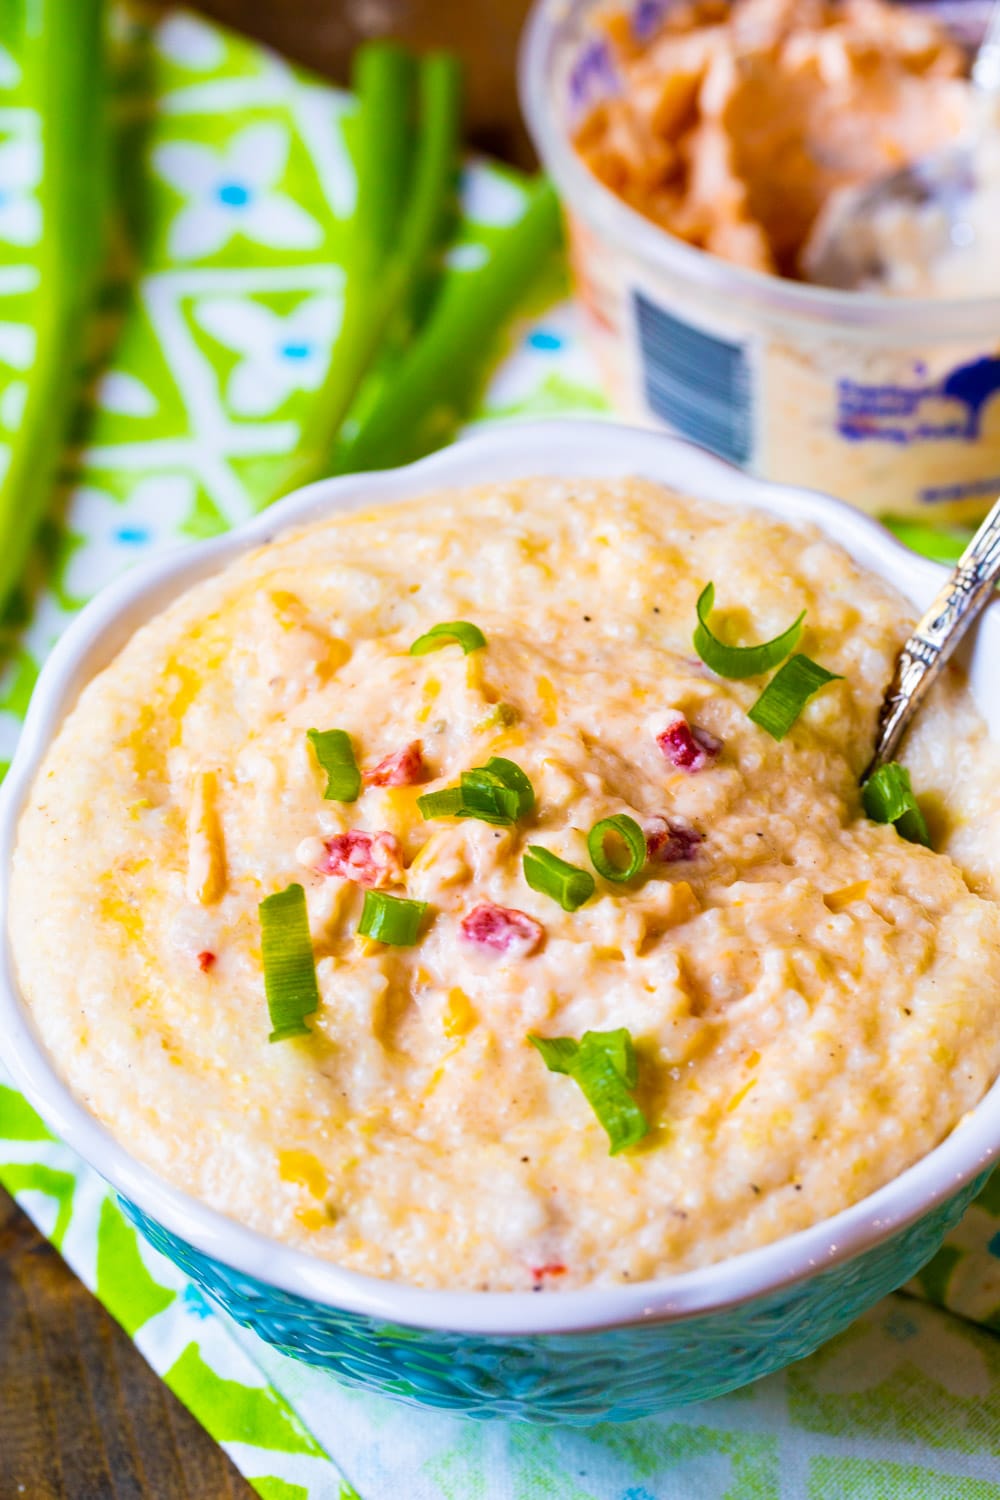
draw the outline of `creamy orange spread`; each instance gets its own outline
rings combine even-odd
[[[576,148],[597,177],[632,206],[684,241],[746,267],[789,276],[801,275],[800,255],[820,208],[837,189],[868,182],[952,141],[968,123],[971,99],[964,54],[935,19],[877,0],[736,0],[732,7],[717,0],[694,0],[671,7],[654,35],[637,41],[631,15],[619,10],[602,18],[623,88],[593,108],[575,135]]]

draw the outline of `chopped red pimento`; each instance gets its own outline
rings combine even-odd
[[[373,834],[358,830],[352,830],[333,837],[324,844],[325,853],[320,868],[322,872],[349,880],[365,888],[379,888],[400,882],[403,875],[403,856],[400,844],[392,833],[384,831]]]
[[[216,954],[205,949],[197,954],[197,961],[202,972],[206,972],[212,968],[216,961]]]
[[[721,741],[707,731],[696,725],[690,725],[684,715],[678,712],[672,712],[663,728],[656,735],[656,743],[667,760],[676,767],[692,773],[699,771],[717,757],[722,747]]]
[[[558,1276],[566,1273],[568,1268],[563,1264],[559,1263],[548,1263],[540,1267],[533,1268],[531,1273],[536,1282],[547,1276]]]
[[[422,756],[422,746],[420,740],[412,742],[385,757],[371,770],[364,773],[364,781],[369,785],[378,787],[414,785],[424,780],[426,771]]]
[[[521,911],[489,903],[482,903],[466,914],[460,925],[462,937],[467,941],[480,947],[515,958],[525,957],[536,951],[544,936],[544,929],[540,923]]]
[[[696,858],[698,846],[703,842],[704,836],[682,820],[663,816],[654,816],[644,821],[648,860],[659,862],[671,862],[690,861]]]

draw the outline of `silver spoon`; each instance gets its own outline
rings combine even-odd
[[[1000,503],[998,499],[941,589],[898,655],[894,674],[881,708],[874,758],[861,780],[866,781],[881,765],[893,760],[908,726],[961,640],[989,602],[1000,579]]]
[[[878,285],[886,270],[878,226],[901,214],[912,217],[915,237],[928,228],[935,247],[926,257],[950,248],[969,249],[977,236],[968,212],[968,204],[977,187],[976,137],[969,141],[944,148],[872,182],[837,194],[819,219],[803,255],[803,268],[808,281],[844,289]],[[1000,97],[1000,0],[994,0],[987,27],[971,68],[971,81],[981,101]],[[989,128],[985,101],[978,133]]]

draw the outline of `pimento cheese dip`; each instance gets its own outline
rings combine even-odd
[[[637,27],[634,13],[613,10],[604,18],[622,87],[594,107],[575,133],[576,148],[597,177],[634,207],[686,242],[755,270],[801,276],[811,229],[828,200],[840,190],[872,181],[951,143],[971,121],[973,92],[966,78],[967,58],[936,19],[880,0],[735,0],[696,0],[667,7],[658,23]],[[1000,272],[994,271],[993,290],[1000,290]]]
[[[284,534],[193,588],[143,628],[83,693],[48,752],[20,826],[12,883],[11,930],[20,982],[51,1055],[79,1099],[161,1176],[253,1228],[357,1270],[425,1286],[547,1290],[652,1277],[719,1260],[814,1223],[882,1185],[940,1141],[981,1097],[1000,1068],[1000,798],[995,753],[957,675],[925,711],[905,756],[936,850],[864,817],[857,781],[871,753],[877,706],[913,612],[818,531],[678,496],[649,483],[539,479],[437,496]],[[712,631],[742,645],[772,639],[806,610],[799,650],[840,677],[815,692],[781,742],[747,716],[770,676],[719,678],[692,649],[696,601],[709,580],[717,587]],[[261,940],[261,902],[301,885],[319,1003],[292,1038],[273,1042]],[[518,768],[534,795],[505,820],[423,815],[419,804],[490,761]],[[552,1038],[583,1049],[587,1032],[618,1038],[610,1090],[643,1128],[611,1156],[608,1121],[574,1074],[553,1068]],[[587,833],[612,815],[642,828],[642,869],[628,882],[594,873]],[[572,909],[525,877],[529,848],[590,875],[594,890]],[[423,903],[408,946],[357,933],[364,904],[386,898]],[[361,772],[355,801],[331,800],[315,736],[339,728]],[[425,656],[408,649],[436,624],[472,622],[486,644],[444,638]]]

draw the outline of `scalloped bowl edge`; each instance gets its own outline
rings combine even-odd
[[[0,962],[0,1051],[17,1085],[55,1131],[135,1208],[177,1240],[244,1277],[329,1308],[392,1325],[466,1335],[533,1336],[616,1329],[644,1322],[671,1323],[738,1306],[820,1274],[889,1241],[926,1216],[937,1215],[945,1232],[949,1201],[964,1197],[1000,1153],[1000,1080],[937,1148],[881,1189],[836,1215],[784,1239],[711,1266],[635,1286],[595,1286],[551,1296],[422,1289],[351,1272],[250,1230],[167,1184],[128,1152],[67,1089],[51,1063],[17,987],[7,928],[9,875],[18,819],[46,748],[85,683],[112,658],[135,630],[185,589],[277,532],[339,512],[416,497],[434,488],[476,485],[537,475],[588,478],[640,475],[723,504],[755,506],[788,520],[816,523],[858,561],[896,586],[919,609],[930,601],[946,570],[907,551],[885,529],[844,503],[816,492],[779,486],[749,477],[690,444],[653,432],[602,421],[562,420],[491,424],[436,455],[404,468],[322,481],[297,491],[227,536],[180,549],[138,567],[97,596],[64,633],[40,675],[16,755],[0,794],[0,907],[5,927]],[[995,737],[1000,738],[1000,603],[993,603],[977,628],[975,648],[966,651],[970,685]]]

